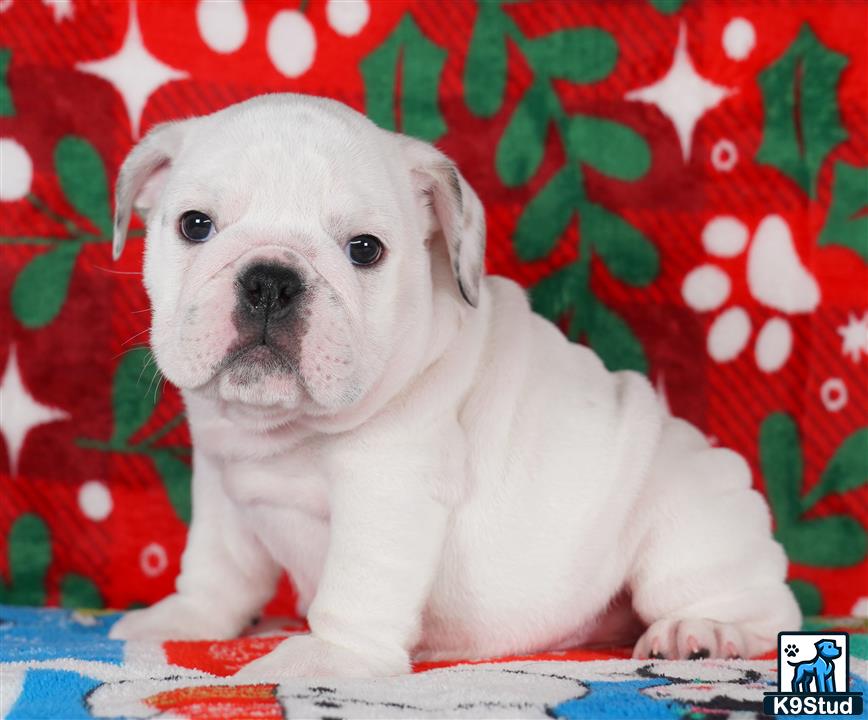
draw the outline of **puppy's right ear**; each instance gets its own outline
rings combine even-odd
[[[478,196],[458,170],[454,162],[430,144],[408,136],[399,136],[406,155],[409,159],[412,177],[417,191],[428,198],[440,231],[445,239],[457,288],[466,302],[475,308],[478,304],[480,284],[483,272],[485,248],[485,212]]]
[[[158,199],[167,178],[171,163],[179,151],[182,141],[191,121],[179,121],[160,124],[156,126],[129,152],[120,169],[115,188],[115,212],[113,230],[113,259],[118,260],[124,248],[133,206],[144,215]]]

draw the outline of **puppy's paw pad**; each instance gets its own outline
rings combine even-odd
[[[736,659],[750,654],[751,645],[747,640],[746,635],[738,625],[697,618],[679,620],[671,619],[659,620],[650,626],[636,644],[633,654],[633,658],[650,659],[683,659],[698,660],[710,658]]]

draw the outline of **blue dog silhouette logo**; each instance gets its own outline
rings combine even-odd
[[[795,662],[787,660],[788,664],[795,668],[792,680],[792,693],[836,693],[835,680],[835,661],[842,656],[842,649],[832,639],[823,639],[815,642],[816,656],[810,660]],[[789,651],[785,654],[790,655]]]
[[[850,669],[849,664],[850,639],[847,632],[828,629],[819,632],[805,631],[782,631],[778,636],[777,691],[765,691],[763,699],[763,713],[770,716],[783,717],[858,716],[862,714],[863,706],[862,692],[849,690]]]

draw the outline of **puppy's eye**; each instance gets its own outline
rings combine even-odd
[[[381,241],[374,236],[366,234],[353,237],[346,247],[346,253],[351,262],[356,265],[365,266],[370,266],[377,262],[382,256],[383,248]]]
[[[185,212],[181,217],[179,223],[179,229],[184,238],[193,242],[200,243],[207,241],[216,234],[216,227],[211,218],[203,212],[193,210]]]

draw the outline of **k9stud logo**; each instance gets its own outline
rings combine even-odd
[[[862,715],[862,693],[848,693],[849,663],[849,634],[841,632],[814,633],[802,632],[780,632],[778,638],[778,692],[765,694],[763,710],[766,715],[815,716],[840,715]]]

